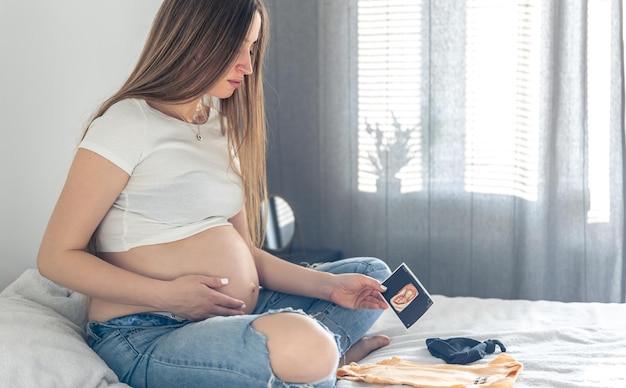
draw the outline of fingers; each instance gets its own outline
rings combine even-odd
[[[363,299],[360,304],[361,308],[376,309],[384,309],[388,308],[388,305],[384,298],[378,293],[373,293],[369,295],[366,295]]]
[[[386,288],[376,281],[376,285],[374,289],[370,288],[362,291],[357,298],[357,308],[374,309],[386,309],[388,306],[387,302],[381,294],[381,287],[386,290]]]
[[[215,304],[227,310],[235,310],[242,309],[246,308],[246,307],[243,301],[231,297],[221,293],[216,296]],[[209,287],[213,289],[223,287],[228,284],[229,284],[229,280],[226,278],[208,277],[207,275],[202,283]],[[227,315],[233,315],[232,313]]]
[[[363,293],[365,299],[369,305],[376,306],[371,308],[380,308],[384,309],[387,308],[387,304],[381,293],[385,292],[388,288],[381,283],[381,282],[373,278],[366,276],[367,282],[366,286],[369,287],[369,290]]]
[[[168,294],[168,303],[165,307],[165,311],[169,311],[178,316],[195,321],[219,315],[226,316],[246,314],[244,310],[246,307],[244,301],[230,296],[225,292],[220,289],[228,284],[228,279],[201,275],[185,275],[171,281],[172,287]]]
[[[383,310],[388,308],[388,307],[387,303],[379,301],[372,299],[367,299],[369,300],[365,300],[361,301],[360,306],[357,308],[364,309],[373,309],[371,310],[381,309]]]
[[[224,286],[228,284],[230,279],[226,278],[212,277],[207,276],[203,276],[202,283],[211,288],[219,288]]]
[[[220,294],[215,296],[215,306],[223,309],[233,310],[237,310],[241,311],[247,307],[244,302],[244,301],[228,296],[224,294]]]
[[[367,277],[369,281],[368,284],[369,286],[379,292],[385,292],[387,289],[387,287],[385,286],[379,281],[373,278],[369,277]]]
[[[377,307],[374,308],[382,309],[386,309],[388,308],[388,304],[385,299],[378,295],[375,301],[373,302],[375,303]]]
[[[246,306],[243,301],[231,297],[221,293],[206,286],[208,293],[204,296],[199,304],[187,310],[193,321],[219,316],[232,316],[245,314],[244,310]]]

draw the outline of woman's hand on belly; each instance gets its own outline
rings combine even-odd
[[[110,253],[100,253],[101,258],[116,266],[147,277],[160,280],[159,286],[154,289],[150,302],[147,306],[132,306],[92,301],[90,312],[90,316],[97,320],[105,320],[114,317],[134,313],[152,311],[166,311],[186,319],[199,320],[214,316],[248,314],[254,309],[258,296],[259,281],[254,259],[249,248],[236,230],[230,226],[223,226],[209,229],[188,238],[172,242],[138,247],[126,252]],[[228,284],[223,284],[221,279],[228,279]]]
[[[200,320],[215,316],[220,316],[241,315],[245,313],[244,309],[249,306],[245,306],[244,301],[229,296],[219,290],[228,284],[227,279],[202,275],[185,275],[166,282],[166,286],[159,296],[162,302],[162,310],[170,312],[176,316],[194,321]]]

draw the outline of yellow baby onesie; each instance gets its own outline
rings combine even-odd
[[[338,369],[336,378],[372,383],[390,385],[406,385],[418,388],[465,388],[479,386],[493,388],[511,388],[522,369],[522,365],[506,353],[500,353],[495,359],[486,364],[459,365],[445,364],[421,364],[404,360],[395,356],[381,361],[375,364],[368,364],[360,365],[354,362]]]

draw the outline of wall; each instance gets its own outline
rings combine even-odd
[[[25,0],[0,0],[0,49],[2,53],[0,64],[0,114],[3,120],[0,147],[0,175],[3,179],[0,194],[0,288],[4,288],[24,270],[35,266],[38,247],[48,219],[62,186],[84,123],[97,105],[121,84],[133,65],[143,44],[150,24],[159,4],[159,0],[130,1],[124,0],[91,1],[75,0],[45,1]]]

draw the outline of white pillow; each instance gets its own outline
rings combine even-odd
[[[106,364],[86,343],[84,337],[84,327],[86,311],[85,297],[60,286],[42,277],[36,269],[28,269],[20,277],[0,293],[0,375],[4,384],[13,387],[129,387],[119,381],[114,373]]]

